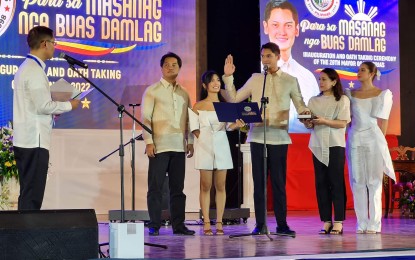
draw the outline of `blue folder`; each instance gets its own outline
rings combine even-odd
[[[234,122],[238,119],[242,119],[245,123],[249,123],[262,122],[262,119],[257,102],[250,103],[252,102],[231,103],[221,102],[214,102],[213,104],[218,118],[220,122]]]

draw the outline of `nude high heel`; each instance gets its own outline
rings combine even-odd
[[[334,221],[333,228],[330,232],[330,234],[335,235],[342,235],[343,233],[343,225],[342,221]]]
[[[224,223],[220,222],[216,222],[216,235],[224,235],[224,231],[222,225]],[[221,228],[218,228],[219,224]]]
[[[210,226],[210,222],[204,222],[203,233],[204,235],[208,236],[212,236],[213,234],[212,230]]]

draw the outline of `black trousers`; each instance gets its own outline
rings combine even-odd
[[[40,210],[43,201],[49,162],[49,150],[42,148],[26,148],[14,147],[14,152],[17,166],[19,173],[20,194],[18,200],[18,210]]]
[[[170,212],[173,230],[181,229],[184,225],[185,215],[185,207],[186,197],[183,192],[185,175],[185,152],[164,152],[158,154],[153,158],[149,158],[148,182],[147,203],[150,219],[149,227],[160,228],[161,224],[162,198],[163,186],[166,174],[167,172],[169,176],[170,204]]]
[[[320,217],[321,221],[332,221],[332,212],[334,206],[334,221],[341,221],[345,220],[346,198],[346,192],[344,176],[345,152],[345,147],[330,147],[329,163],[328,167],[322,163],[313,155],[313,159],[315,175],[315,185]]]
[[[288,145],[267,145],[267,164],[268,168],[266,172],[270,174],[272,187],[273,202],[274,214],[276,218],[277,224],[280,227],[284,227],[288,224],[286,220],[287,214],[286,189],[286,173]],[[252,169],[254,188],[254,202],[256,222],[257,226],[265,224],[266,213],[265,196],[264,191],[266,183],[264,180],[263,144],[251,142],[250,144],[251,150]]]

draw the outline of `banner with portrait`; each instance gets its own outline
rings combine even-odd
[[[393,105],[389,120],[388,134],[400,135],[401,130],[400,107],[400,87],[399,44],[398,0],[387,1],[363,0],[260,0],[261,40],[262,44],[270,41],[276,43],[281,49],[281,58],[279,65],[282,69],[297,78],[306,104],[311,96],[319,94],[318,83],[319,72],[326,67],[334,68],[339,73],[344,88],[356,89],[360,86],[357,76],[358,66],[365,61],[373,61],[381,72],[380,80],[375,80],[374,85],[382,89],[390,89],[393,94]],[[296,119],[296,114],[292,105],[290,115],[290,132],[295,133],[308,131]],[[285,5],[284,9],[278,8],[265,8],[271,2],[270,6]]]

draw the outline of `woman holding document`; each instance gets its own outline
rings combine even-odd
[[[323,227],[319,233],[322,234],[331,234],[338,235],[343,233],[343,221],[345,218],[346,194],[344,175],[345,155],[345,134],[346,126],[350,121],[350,101],[348,97],[344,95],[341,82],[338,74],[334,69],[326,68],[321,71],[319,79],[319,83],[320,94],[311,98],[308,103],[308,107],[313,115],[313,119],[308,119],[303,121],[306,127],[312,130],[310,138],[309,147],[313,154],[313,160],[315,175],[315,185],[320,218],[323,223]],[[333,207],[334,209],[334,224],[333,222]]]
[[[227,124],[219,121],[213,105],[214,102],[224,102],[224,98],[220,95],[221,83],[218,73],[211,71],[207,71],[202,76],[202,87],[200,99],[189,112],[190,128],[193,133],[197,137],[195,155],[195,168],[200,170],[200,202],[204,223],[204,234],[209,236],[214,234],[210,226],[209,210],[210,202],[210,192],[213,178],[216,191],[216,209],[217,213],[216,222],[216,235],[223,235],[222,219],[224,211],[226,198],[226,193],[225,189],[227,169],[233,169],[233,164],[228,139],[226,133],[226,129],[234,130],[245,125],[243,121],[238,120],[234,123]]]

